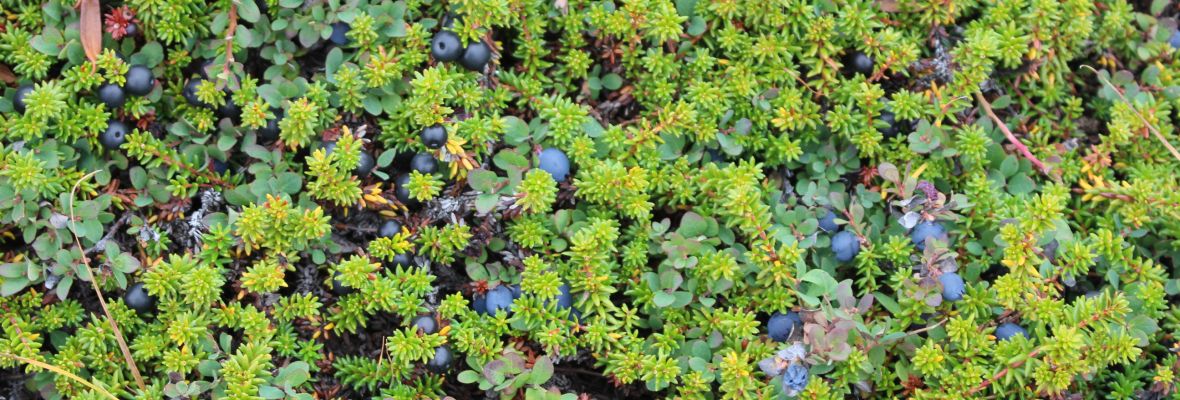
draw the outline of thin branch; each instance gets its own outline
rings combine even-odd
[[[1180,161],[1180,152],[1163,136],[1161,132],[1144,117],[1123,94],[1124,93],[1099,74],[1097,70],[1087,65],[1083,65],[1082,68],[1088,69],[1095,73],[1099,81],[1100,81],[1112,90],[1131,110],[1156,138],[1163,144],[1173,157]]]
[[[1039,172],[1048,175],[1048,170],[1044,163],[1031,153],[1027,147],[1021,142],[1015,136],[1002,120],[995,114],[990,104],[978,89],[975,93],[975,97],[982,107],[989,118],[993,120],[1009,141],[1020,152],[1022,156],[1030,161]]]
[[[74,185],[69,196],[70,223],[71,233],[78,249],[83,252],[81,261],[89,276],[89,280],[112,330],[119,345],[121,351],[140,390],[146,392],[146,386],[117,323],[110,312],[104,297],[97,283],[97,278],[89,265],[89,258],[86,254],[76,233],[76,217],[74,211],[74,199],[80,183],[91,178],[102,170],[95,170],[82,177]]]

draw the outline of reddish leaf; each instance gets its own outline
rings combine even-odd
[[[78,4],[80,8],[80,20],[79,25],[81,40],[87,58],[92,61],[96,61],[102,49],[102,31],[101,6],[99,0],[80,0]]]
[[[4,64],[0,64],[0,80],[7,84],[12,84],[17,82],[17,78],[10,68]]]

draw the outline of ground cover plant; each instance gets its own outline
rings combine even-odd
[[[1180,104],[1179,6],[1166,1],[1090,0],[124,0],[0,0],[0,373],[6,399],[507,399],[1178,398],[1180,299],[1180,157],[1175,122]]]

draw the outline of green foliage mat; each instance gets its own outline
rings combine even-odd
[[[0,397],[11,399],[464,399],[1079,398],[1178,398],[1180,181],[1175,122],[1180,99],[1178,4],[1158,0],[0,0],[0,295]]]

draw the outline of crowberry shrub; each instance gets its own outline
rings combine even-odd
[[[1180,60],[1177,5],[1164,1],[1093,0],[741,1],[593,0],[543,1],[3,0],[0,36],[0,179],[0,367],[12,381],[0,397],[66,399],[418,399],[496,397],[510,399],[1174,398],[1180,396],[1177,366],[1180,224],[1179,150]]]

